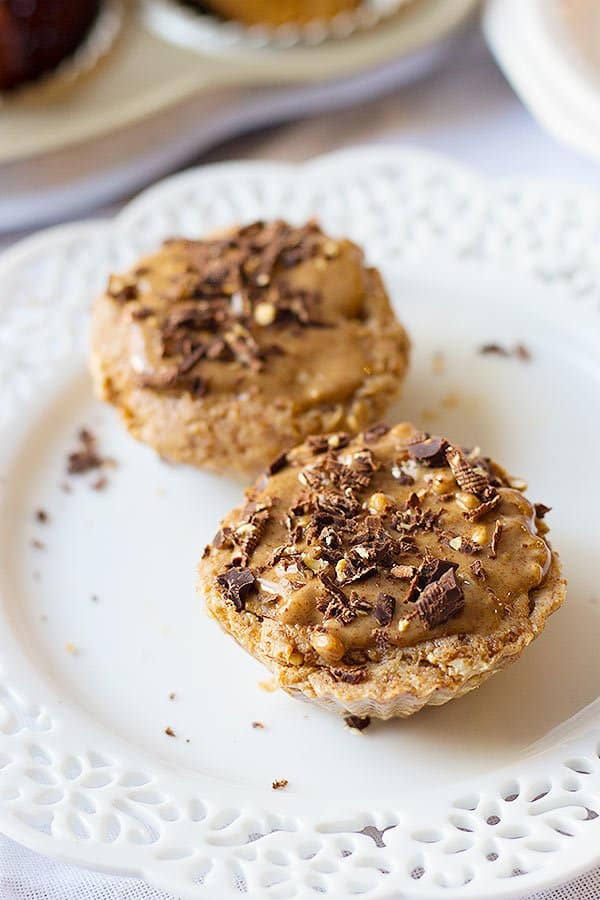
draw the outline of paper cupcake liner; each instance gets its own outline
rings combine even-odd
[[[98,16],[85,37],[72,54],[65,58],[53,69],[35,79],[4,93],[0,92],[0,103],[16,97],[28,96],[72,84],[82,76],[94,68],[112,47],[121,29],[124,17],[124,0],[103,0]]]
[[[273,28],[260,25],[250,26],[231,20],[223,20],[213,15],[192,9],[176,0],[143,0],[142,8],[144,20],[149,27],[161,37],[175,44],[204,53],[215,54],[250,51],[262,49],[282,50],[298,46],[315,46],[329,40],[338,40],[346,38],[357,32],[371,29],[394,14],[400,9],[417,0],[364,0],[356,10],[341,13],[330,20],[316,20],[302,25],[291,23]]]

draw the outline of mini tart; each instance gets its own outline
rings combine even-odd
[[[83,41],[98,16],[101,6],[100,0],[39,0],[27,3],[17,0],[0,0],[0,91],[8,90],[35,79],[57,67],[61,61],[72,54]]]
[[[278,459],[248,493],[246,505],[228,514],[199,564],[199,585],[210,613],[228,633],[272,672],[278,685],[289,693],[354,716],[407,717],[427,705],[439,705],[464,694],[513,661],[542,630],[548,616],[560,606],[566,593],[558,558],[545,540],[547,506],[531,504],[521,493],[522,482],[514,481],[489,459],[402,424],[389,428],[382,423],[352,438],[343,433],[314,437]]]
[[[360,4],[361,0],[205,0],[201,3],[196,0],[188,0],[191,4],[211,11],[225,18],[237,20],[247,25],[265,25],[276,27],[290,23],[303,24],[313,21],[329,20],[341,13],[355,10]]]
[[[120,409],[128,430],[166,458],[218,471],[255,475],[275,456],[313,433],[345,428],[356,430],[377,419],[399,391],[408,361],[409,343],[405,331],[396,320],[378,271],[365,266],[362,251],[349,240],[332,240],[313,222],[298,228],[278,221],[256,223],[204,240],[170,240],[126,274],[110,278],[107,290],[96,302],[93,310],[91,367],[97,394]]]

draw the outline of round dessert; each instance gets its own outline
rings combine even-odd
[[[396,320],[377,270],[365,267],[362,251],[348,240],[331,240],[313,221],[299,228],[276,221],[254,223],[205,240],[171,240],[125,275],[111,277],[106,293],[97,300],[93,311],[91,368],[98,394],[119,408],[131,434],[155,448],[165,458],[215,470],[255,475],[276,455],[313,433],[343,428],[359,429],[379,417],[399,390],[408,362],[408,338]]]
[[[232,19],[251,25],[261,24],[275,27],[290,23],[303,24],[317,20],[329,20],[341,13],[356,9],[362,0],[201,0],[188,0],[192,5],[209,10],[225,18]]]
[[[314,437],[278,459],[248,494],[246,505],[227,515],[211,545],[206,548],[199,567],[199,584],[210,613],[244,648],[268,667],[283,690],[353,716],[406,717],[428,704],[438,705],[467,693],[510,662],[541,632],[548,616],[560,606],[566,593],[558,558],[545,539],[547,506],[531,504],[522,494],[523,483],[512,479],[492,460],[401,423],[391,429],[381,423],[351,439],[343,433]]]
[[[101,5],[99,0],[4,0],[0,4],[0,90],[6,90],[36,78],[53,69],[65,58],[72,54],[83,40],[97,16]]]

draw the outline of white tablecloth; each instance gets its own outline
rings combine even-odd
[[[236,140],[213,150],[203,161],[245,157],[280,159],[302,159],[349,144],[387,141],[409,143],[452,156],[488,176],[530,177],[582,184],[600,190],[600,167],[555,142],[534,122],[495,67],[477,34],[468,36],[450,63],[418,84],[356,108],[306,120]],[[0,900],[169,900],[166,895],[135,880],[99,875],[47,860],[0,836]],[[535,896],[547,900],[600,900],[600,869],[563,887]],[[2,239],[0,246],[10,244],[17,236]],[[117,207],[94,212],[106,216]]]

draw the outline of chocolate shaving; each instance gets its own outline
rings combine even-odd
[[[272,782],[272,788],[275,790],[279,790],[285,788],[289,783],[287,779],[277,779]]]
[[[355,685],[364,682],[368,677],[367,669],[363,667],[347,668],[331,668],[330,673],[335,680],[341,682]]]
[[[417,435],[409,444],[407,448],[409,455],[423,465],[438,467],[446,464],[446,458],[445,453],[446,449],[449,445],[445,438],[426,435]]]
[[[359,614],[366,614],[371,611],[371,603],[360,597],[356,591],[352,591],[348,597],[332,578],[325,573],[321,573],[319,577],[327,592],[327,596],[318,599],[316,603],[317,609],[322,612],[324,620],[335,618],[345,625],[350,624]]]
[[[444,530],[439,532],[438,538],[441,543],[458,552],[474,555],[481,552],[481,546],[472,541],[467,537]]]
[[[102,457],[98,452],[96,438],[88,428],[81,428],[78,434],[78,439],[80,443],[80,447],[76,450],[68,455],[67,460],[67,472],[70,474],[82,474],[94,469],[101,467],[110,461]]]
[[[394,597],[383,592],[378,595],[377,601],[372,610],[372,614],[380,626],[384,627],[390,624],[394,616],[396,602]]]
[[[486,572],[480,560],[475,560],[470,567],[473,573],[474,577],[481,581],[485,581],[487,577]]]
[[[285,468],[288,464],[288,460],[287,453],[282,453],[274,459],[268,467],[267,470],[268,475],[273,475]]]
[[[217,577],[217,582],[224,592],[227,600],[230,601],[238,612],[242,611],[245,607],[245,602],[247,597],[256,590],[256,579],[250,568],[234,567]]]
[[[535,517],[538,519],[542,519],[550,512],[552,508],[542,503],[534,503]]]
[[[481,471],[470,464],[461,450],[456,447],[449,447],[446,452],[446,457],[448,464],[457,483],[462,490],[480,497],[485,493],[489,486],[489,480],[486,474]]]
[[[499,542],[502,534],[503,529],[503,525],[500,521],[496,521],[492,538],[490,544],[490,557],[495,559],[497,555],[497,551]]]
[[[385,423],[381,422],[363,431],[363,440],[368,444],[377,442],[390,431],[390,427]]]
[[[365,730],[369,726],[371,722],[370,716],[361,717],[356,715],[349,715],[344,718],[345,725],[354,730],[361,731]]]
[[[465,512],[464,515],[467,520],[471,522],[477,521],[482,518],[497,507],[499,504],[501,499],[500,495],[496,493],[491,499],[483,502],[477,507],[475,509]]]
[[[452,617],[460,613],[464,607],[464,595],[461,586],[457,580],[454,569],[449,569],[437,580],[428,585],[421,593],[415,603],[415,608],[419,616],[429,628],[434,628],[445,623]]]

